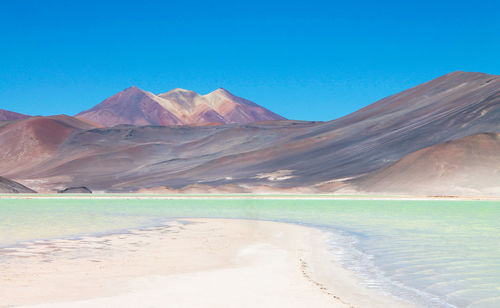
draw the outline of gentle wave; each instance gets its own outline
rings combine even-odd
[[[337,230],[322,227],[321,229],[327,231],[329,235],[328,243],[335,262],[341,265],[345,268],[355,273],[357,277],[365,287],[376,289],[381,292],[420,306],[436,308],[439,307],[458,308],[457,307],[434,295],[418,289],[410,287],[401,282],[395,281],[376,265],[374,261],[374,256],[363,252],[359,246],[359,236],[345,231]]]

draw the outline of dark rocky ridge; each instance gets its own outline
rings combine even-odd
[[[80,187],[69,187],[62,190],[59,190],[58,193],[63,194],[92,194],[92,191],[86,187],[84,186]]]
[[[0,178],[0,193],[35,193],[37,192],[21,184],[11,180],[1,177]]]

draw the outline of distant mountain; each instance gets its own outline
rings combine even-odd
[[[500,195],[500,133],[485,133],[470,136],[442,143],[422,149],[405,156],[393,164],[352,181],[358,190],[367,192],[390,193],[402,193],[418,195],[442,195],[443,193],[451,195],[462,195],[493,194]]]
[[[30,116],[14,112],[8,111],[9,110],[0,109],[0,121],[9,121],[22,119],[30,117]]]
[[[222,88],[206,95],[200,95],[190,90],[177,89],[157,95],[142,90],[134,86],[116,94],[89,110],[79,113],[76,117],[89,120],[110,127],[120,124],[145,125],[200,125],[214,123],[224,124],[229,123],[246,123],[273,120],[283,120],[284,118],[248,100],[235,96]]]
[[[122,91],[105,100],[96,106],[86,111],[80,113],[75,116],[78,118],[85,119],[109,127],[121,124],[142,125],[176,125],[183,124],[181,120],[176,117],[173,113],[167,110],[159,104],[159,99],[151,93],[142,90],[137,87],[133,86]]]

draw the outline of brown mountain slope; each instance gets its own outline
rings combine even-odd
[[[319,182],[355,176],[379,169],[392,163],[404,156],[417,150],[443,142],[475,134],[487,132],[500,132],[500,76],[478,73],[456,72],[438,78],[408,90],[384,99],[345,117],[315,127],[300,137],[296,142],[314,142],[310,146],[284,152],[276,158],[263,161],[259,168],[293,169],[305,179],[314,179]]]
[[[70,186],[86,186],[95,191],[104,190],[133,191],[139,188],[155,186],[169,181],[169,185],[180,186],[215,178],[225,180],[227,175],[240,173],[234,168],[245,167],[230,165],[221,167],[220,171],[210,172],[211,176],[190,174],[202,165],[214,160],[218,162],[222,157],[240,154],[272,146],[274,142],[286,142],[285,137],[301,133],[304,128],[316,124],[307,122],[294,124],[289,122],[279,123],[273,122],[268,124],[203,126],[145,126],[141,127],[125,126],[118,126],[111,128],[93,129],[74,133],[66,140],[52,158],[34,168],[19,170],[13,178],[33,181],[44,179],[45,189],[51,186],[59,188]],[[248,160],[247,164],[254,164],[255,160]],[[42,189],[29,184],[37,190]],[[229,173],[225,168],[230,168]]]
[[[30,116],[14,112],[8,111],[9,110],[0,109],[0,121],[9,121],[22,119],[30,117]]]
[[[352,181],[353,185],[359,190],[367,192],[396,193],[403,192],[407,194],[424,195],[441,195],[445,194],[464,195],[491,194],[500,195],[500,134],[490,133],[470,136],[447,142],[419,150],[404,157],[393,164]]]
[[[36,193],[35,191],[21,184],[11,180],[1,177],[0,178],[0,193]]]
[[[94,124],[82,121],[75,118],[64,115],[44,117],[33,117],[11,123],[7,125],[0,127],[0,159],[0,169],[2,175],[7,175],[15,173],[20,170],[27,170],[44,161],[51,158],[55,154],[59,147],[68,137],[72,133],[79,130],[84,130],[99,127]]]
[[[136,87],[131,87],[111,97],[89,110],[79,113],[76,117],[90,120],[108,127],[120,124],[145,125],[181,125],[188,124],[199,125],[211,123],[245,123],[270,120],[280,120],[284,118],[247,100],[235,96],[223,89],[219,89],[207,95],[200,95],[192,91],[180,89],[175,89],[157,96]]]

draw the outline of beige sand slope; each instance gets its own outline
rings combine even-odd
[[[443,143],[414,152],[404,157],[392,165],[352,181],[358,190],[367,192],[388,193],[394,193],[403,192],[416,195],[439,195],[445,192],[451,195],[500,195],[500,134],[496,133],[474,135]]]
[[[0,252],[11,257],[9,262],[0,263],[0,305],[23,305],[41,307],[260,307],[409,307],[409,305],[362,286],[351,273],[332,262],[330,254],[325,245],[326,235],[318,230],[288,224],[257,221],[239,220],[189,219],[193,223],[185,225],[173,223],[163,227],[123,234],[84,238],[80,240],[55,240],[48,243],[40,242],[6,250]]]

